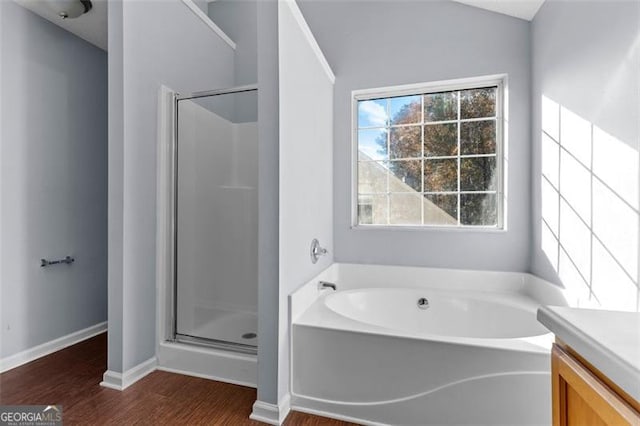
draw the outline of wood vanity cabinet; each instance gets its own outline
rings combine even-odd
[[[572,426],[627,425],[640,426],[640,403],[631,397],[569,347],[561,342],[557,342],[552,348],[552,394],[553,426]]]

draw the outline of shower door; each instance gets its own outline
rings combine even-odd
[[[256,353],[257,334],[258,150],[257,119],[257,89],[253,87],[238,88],[176,97],[176,115],[175,206],[175,249],[174,336],[176,340],[209,345],[221,348],[251,353]]]

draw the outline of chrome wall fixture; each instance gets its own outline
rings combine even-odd
[[[66,257],[62,259],[54,260],[41,259],[41,265],[39,266],[44,267],[59,264],[65,264],[69,265],[73,263],[76,259],[70,256],[66,256]]]
[[[320,244],[318,240],[314,238],[311,243],[310,250],[310,257],[311,261],[314,265],[318,260],[320,256],[323,256],[327,254],[328,250],[320,246]]]

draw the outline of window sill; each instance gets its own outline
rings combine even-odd
[[[494,227],[472,226],[463,227],[457,226],[426,226],[404,225],[351,225],[350,230],[361,232],[364,231],[401,231],[423,232],[425,231],[465,233],[507,233],[507,229]]]

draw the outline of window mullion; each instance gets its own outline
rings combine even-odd
[[[461,119],[460,96],[460,91],[457,91],[457,222],[458,226],[461,226],[461,193],[460,195],[461,187],[461,145],[460,138],[461,124],[460,119]]]
[[[424,109],[424,95],[421,95],[421,154],[421,192],[420,196],[421,220],[421,224],[425,224],[424,198],[425,186],[424,180],[425,164],[425,129],[424,122],[425,124]]]
[[[390,186],[390,177],[391,173],[390,166],[391,153],[390,138],[390,134],[391,130],[390,126],[391,122],[390,111],[390,99],[386,99],[386,114],[387,120],[386,124],[387,142],[387,163],[386,190],[386,204],[387,208],[386,215],[386,223],[387,225],[391,223],[390,219],[391,215]]]

